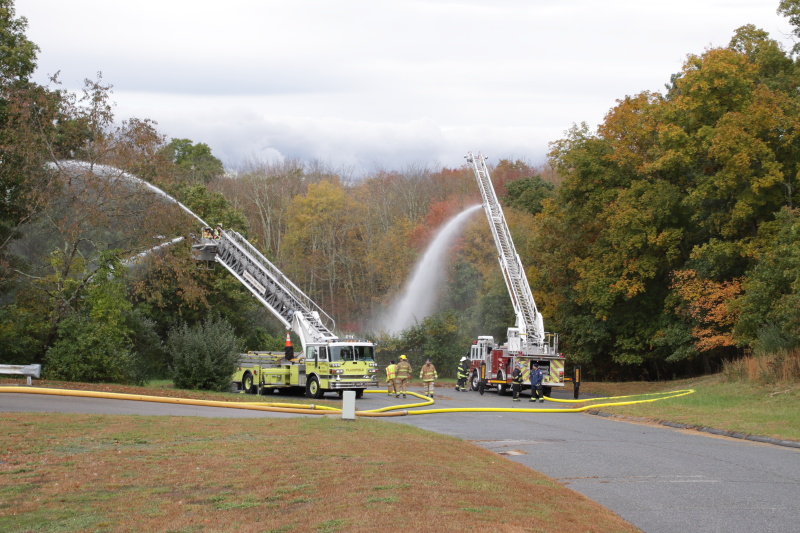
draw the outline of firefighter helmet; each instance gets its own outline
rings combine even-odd
[[[400,358],[400,360],[405,360],[407,359],[405,355],[401,355]]]

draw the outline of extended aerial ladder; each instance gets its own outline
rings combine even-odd
[[[222,265],[254,295],[286,328],[294,330],[300,338],[304,351],[307,344],[331,342],[339,339],[333,332],[336,322],[326,313],[239,233],[232,230],[221,231],[217,238],[200,240],[194,247],[196,253],[203,253],[205,259],[214,260]]]
[[[261,352],[248,352],[246,361],[240,358],[240,366],[232,378],[246,393],[290,387],[306,387],[306,394],[317,399],[327,391],[342,392],[353,389],[360,398],[365,388],[377,387],[377,364],[374,360],[375,344],[370,341],[351,337],[339,338],[334,332],[334,320],[286,277],[239,233],[231,230],[213,232],[205,221],[183,204],[159,188],[133,175],[113,167],[77,161],[63,160],[49,166],[61,172],[81,174],[86,173],[143,187],[178,206],[202,225],[201,236],[193,236],[192,250],[195,259],[205,262],[220,263],[240,282],[287,328],[296,332],[302,344],[302,353],[295,358],[287,335],[287,348],[283,359],[280,354]],[[184,237],[177,237],[147,250],[125,261],[125,265],[133,265],[162,248],[182,241]]]
[[[482,195],[484,208],[498,252],[498,259],[513,306],[516,318],[515,328],[508,328],[508,341],[510,350],[520,352],[524,355],[537,356],[553,356],[558,354],[558,335],[544,332],[543,320],[536,305],[520,259],[517,253],[500,204],[497,197],[485,161],[485,157],[479,152],[476,156],[470,151],[466,156],[467,162],[471,164]]]

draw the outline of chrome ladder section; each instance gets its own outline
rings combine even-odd
[[[288,328],[292,329],[295,313],[300,312],[303,318],[318,340],[334,340],[338,337],[333,333],[335,326],[333,319],[287,278],[265,257],[240,234],[232,229],[222,232],[217,243],[216,261],[220,263],[226,268],[266,307]]]
[[[485,162],[485,158],[480,152],[476,155],[469,151],[466,158],[472,166],[482,194],[483,204],[499,254],[498,258],[513,305],[523,343],[540,347],[545,343],[545,335],[542,318],[537,308],[520,259],[516,251],[500,204],[497,197]]]

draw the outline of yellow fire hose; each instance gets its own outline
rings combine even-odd
[[[298,414],[332,415],[342,413],[340,408],[311,404],[304,406],[288,403],[230,402],[115,393],[31,387],[2,386],[0,393],[22,393],[126,400],[241,409]],[[585,403],[603,400],[621,399],[648,396],[659,396],[654,398],[585,405],[581,407],[564,409],[490,408],[457,408],[417,410],[409,410],[414,408],[428,406],[434,404],[434,399],[412,391],[407,393],[423,400],[423,402],[385,407],[366,411],[357,411],[355,415],[367,417],[381,417],[449,413],[484,412],[545,413],[577,413],[601,407],[618,406],[648,403],[688,395],[696,392],[690,389],[665,392],[613,397],[605,397],[582,400],[565,400],[546,397],[548,401],[559,403]],[[366,393],[386,393],[382,390],[367,390]]]

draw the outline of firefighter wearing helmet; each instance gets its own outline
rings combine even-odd
[[[395,382],[396,382],[396,376],[397,366],[393,360],[391,360],[389,365],[386,367],[386,371],[387,377],[386,379],[388,391],[388,395],[397,394]]]
[[[458,391],[467,391],[466,385],[468,377],[469,367],[469,362],[466,357],[462,357],[457,368],[457,375],[458,381],[455,390]]]
[[[407,385],[411,378],[412,369],[410,364],[409,364],[405,355],[400,355],[400,362],[397,366],[396,373],[396,398],[402,393],[404,399],[406,397]]]
[[[421,369],[420,374],[420,379],[422,379],[424,388],[424,394],[433,399],[434,393],[434,383],[437,378],[438,380],[438,374],[429,357],[425,364]]]

